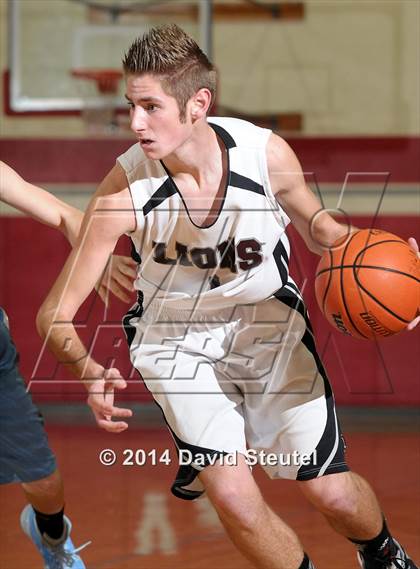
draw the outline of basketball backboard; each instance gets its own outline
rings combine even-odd
[[[273,41],[287,28],[291,30],[305,18],[303,2],[249,2],[239,0],[8,0],[9,63],[6,75],[5,106],[7,114],[77,114],[87,108],[100,107],[104,102],[97,82],[77,79],[72,71],[120,70],[124,53],[135,38],[153,26],[175,22],[197,41],[205,53],[209,54],[219,70],[217,113],[252,120],[264,126],[282,130],[300,130],[302,125],[301,101],[296,102],[295,91],[301,92],[299,71],[290,68],[290,53],[272,48]],[[329,78],[315,70],[310,78],[311,90],[319,100],[325,101]],[[291,95],[282,87],[282,97],[278,96],[278,85],[273,83],[272,77],[284,76],[286,72],[289,84],[296,87]],[[123,80],[118,90],[111,105],[117,109],[125,108]]]
[[[130,0],[101,0],[93,2],[82,0],[8,0],[9,59],[8,66],[8,105],[10,113],[78,113],[86,104],[86,99],[93,103],[99,98],[95,83],[82,82],[74,78],[71,70],[98,69],[121,69],[121,61],[125,51],[136,37],[143,34],[150,26],[165,23],[165,4],[180,9],[179,19],[183,28],[197,40],[199,25],[195,22],[182,22],[182,6],[187,3],[176,0],[151,3],[146,1]],[[160,5],[161,12],[150,15],[150,4]],[[125,105],[123,98],[123,85],[118,93],[120,106]],[[196,1],[187,5],[199,5]]]

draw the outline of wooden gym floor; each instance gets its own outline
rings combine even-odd
[[[66,495],[66,512],[74,522],[72,536],[76,546],[92,539],[92,544],[83,551],[83,558],[89,569],[232,569],[248,569],[252,566],[238,554],[226,537],[214,511],[206,499],[190,502],[178,500],[170,494],[169,488],[176,471],[176,457],[170,437],[147,406],[135,409],[137,418],[141,413],[150,427],[141,426],[140,420],[124,434],[113,436],[96,428],[83,409],[79,415],[61,406],[48,405],[43,411],[47,419],[49,436],[64,478]],[[420,440],[418,434],[419,416],[413,411],[342,409],[341,415],[348,448],[348,460],[354,470],[367,478],[375,488],[388,519],[392,531],[415,559],[420,560]],[[293,481],[270,481],[260,468],[255,468],[255,476],[268,502],[278,514],[294,528],[319,569],[357,569],[353,546],[332,531],[321,516],[305,501]],[[19,515],[25,503],[19,484],[0,487],[0,569],[39,569],[42,564],[33,546],[20,530]],[[158,458],[168,447],[172,464],[153,464],[153,458],[149,457],[145,466],[122,466],[124,449],[156,450]],[[104,447],[116,451],[118,464],[107,467],[100,464],[98,454]]]

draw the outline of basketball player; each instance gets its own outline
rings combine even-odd
[[[296,479],[303,493],[337,531],[357,545],[359,564],[365,569],[412,569],[416,567],[389,531],[375,495],[366,481],[348,469],[344,454],[344,445],[335,411],[332,391],[316,349],[309,319],[299,290],[288,273],[290,248],[284,231],[290,219],[315,253],[332,244],[348,231],[329,216],[306,186],[298,160],[286,142],[269,131],[240,120],[206,117],[215,93],[216,71],[194,41],[175,25],[152,29],[133,43],[125,57],[126,94],[131,114],[131,127],[139,141],[123,154],[100,186],[84,220],[83,234],[38,314],[37,324],[50,349],[87,385],[89,403],[99,426],[115,434],[125,431],[131,410],[113,406],[114,390],[127,387],[117,368],[105,369],[90,356],[70,322],[96,282],[120,235],[130,233],[139,265],[135,284],[139,299],[123,319],[132,361],[162,411],[180,452],[190,451],[192,460],[180,468],[171,491],[180,498],[194,499],[206,491],[234,545],[257,567],[265,569],[305,569],[314,568],[294,532],[267,506],[255,482],[246,457],[247,446],[261,454],[260,463],[271,477]],[[309,461],[265,463],[267,453],[310,455]],[[68,327],[54,327],[54,321],[69,322]],[[223,460],[228,456],[237,457],[233,465]]]
[[[24,531],[39,550],[47,569],[57,569],[66,568],[81,569],[85,566],[78,553],[83,547],[75,548],[70,537],[71,522],[64,514],[64,494],[63,483],[57,467],[55,457],[49,446],[42,419],[26,388],[17,366],[18,355],[10,335],[5,311],[0,306],[0,445],[1,449],[0,464],[0,483],[20,482],[28,502],[21,515],[21,524]],[[71,243],[75,243],[83,215],[81,211],[62,202],[44,190],[26,182],[10,167],[0,161],[1,200],[46,224],[61,230]],[[110,291],[124,299],[130,289],[133,267],[129,258],[117,257],[111,272],[99,287],[100,293],[105,300]]]

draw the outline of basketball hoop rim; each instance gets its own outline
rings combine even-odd
[[[99,93],[103,93],[116,94],[118,90],[118,85],[123,76],[123,72],[120,70],[108,68],[91,68],[79,69],[75,68],[71,70],[71,75],[76,78],[95,81]]]

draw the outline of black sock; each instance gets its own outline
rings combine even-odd
[[[382,529],[378,536],[370,540],[361,540],[349,539],[354,543],[362,547],[363,552],[364,552],[371,556],[385,559],[389,558],[395,551],[395,545],[384,518]]]
[[[46,534],[53,539],[60,539],[64,532],[64,521],[63,517],[64,513],[64,507],[57,513],[51,514],[47,514],[40,512],[33,508],[35,513],[37,526],[41,534]]]
[[[304,558],[301,564],[298,569],[313,569],[313,567],[314,567],[306,553],[304,553]]]

